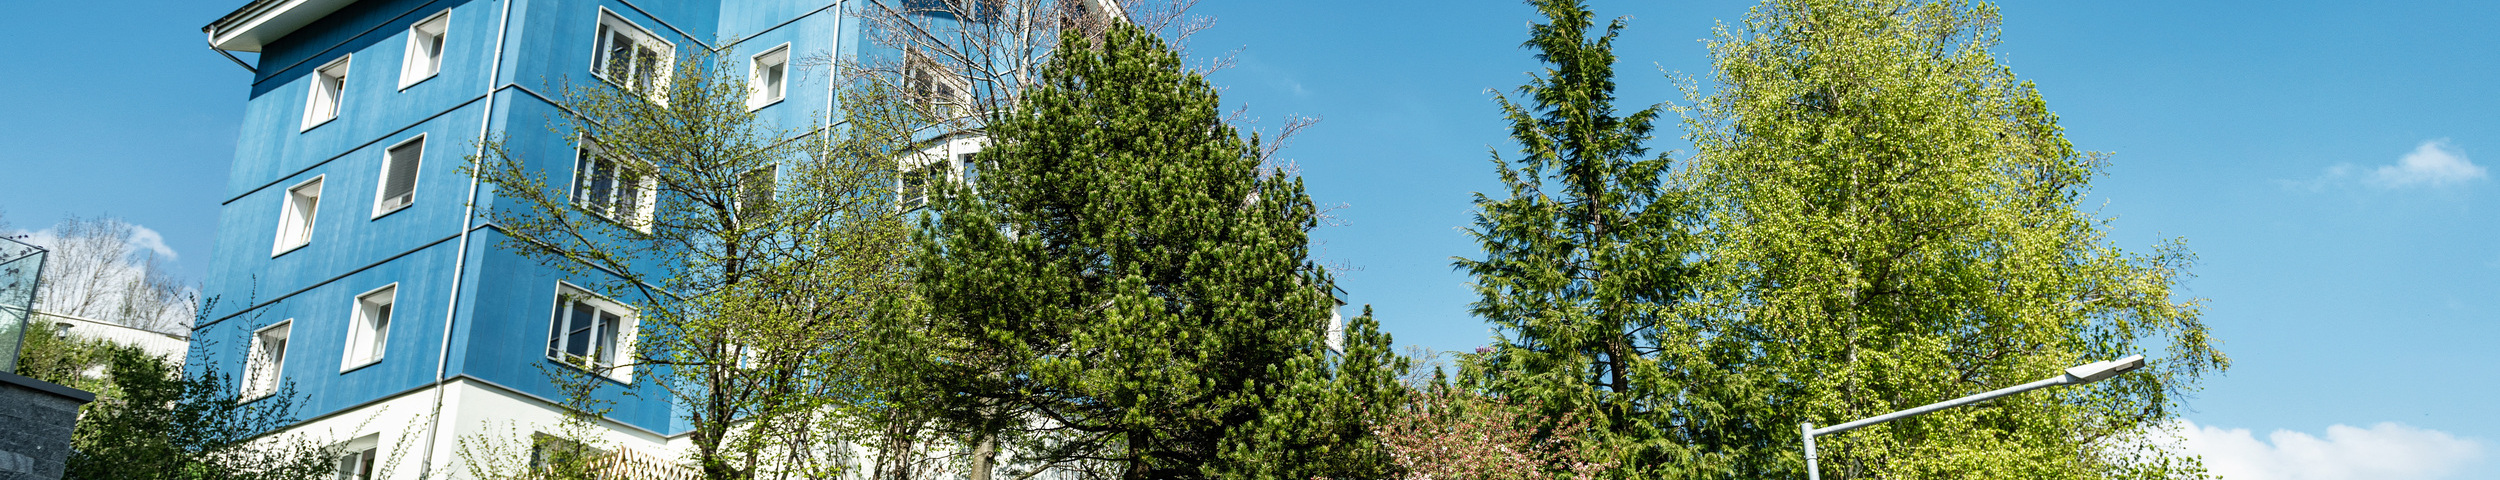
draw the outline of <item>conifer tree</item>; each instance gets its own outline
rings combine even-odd
[[[1541,407],[1551,426],[1566,418],[1588,418],[1585,443],[1605,458],[1582,459],[1619,466],[1618,477],[1666,463],[1678,449],[1667,437],[1668,413],[1657,407],[1672,398],[1673,386],[1664,382],[1662,359],[1683,347],[1666,336],[1676,302],[1684,290],[1689,237],[1678,230],[1689,213],[1663,181],[1670,162],[1666,157],[1647,157],[1645,149],[1659,105],[1621,115],[1615,108],[1612,42],[1625,23],[1617,18],[1595,35],[1593,13],[1579,0],[1531,0],[1547,23],[1532,25],[1527,47],[1548,67],[1520,89],[1528,103],[1496,98],[1522,151],[1517,159],[1493,158],[1508,194],[1500,199],[1477,194],[1476,226],[1469,231],[1485,250],[1483,259],[1458,259],[1457,266],[1473,275],[1479,297],[1471,311],[1495,325],[1496,342],[1466,377],[1486,392]]]
[[[923,308],[899,327],[922,352],[914,377],[927,379],[930,400],[973,445],[973,477],[986,479],[993,459],[1013,458],[1004,468],[1024,472],[1045,467],[1118,478],[1289,478],[1382,476],[1386,467],[1364,421],[1397,392],[1392,375],[1401,367],[1368,317],[1355,319],[1344,355],[1331,353],[1324,341],[1335,302],[1331,278],[1307,258],[1315,211],[1298,178],[1259,169],[1257,137],[1244,138],[1222,119],[1216,90],[1151,33],[1135,26],[1113,25],[1096,40],[1064,34],[1060,47],[1015,108],[992,114],[993,145],[976,157],[979,183],[942,192],[919,230],[913,264]]]
[[[2102,233],[2106,220],[2078,207],[2106,157],[2079,151],[2068,141],[2039,91],[1997,61],[1998,14],[1990,5],[1954,0],[1769,0],[1710,45],[1718,91],[1698,99],[1688,125],[1699,155],[1691,166],[1696,197],[1708,199],[1706,258],[1686,337],[1705,356],[1678,364],[1673,381],[1685,388],[1672,405],[1692,447],[1730,460],[1706,478],[1799,478],[1799,422],[1840,423],[2054,376],[2067,366],[2143,353],[2154,358],[2145,370],[2081,387],[2029,393],[1819,438],[1824,478],[2194,478],[2194,462],[2141,437],[2175,419],[2179,399],[2201,375],[2227,367],[2191,302],[2171,298],[2192,257],[2173,242],[2144,255],[2116,248]]]

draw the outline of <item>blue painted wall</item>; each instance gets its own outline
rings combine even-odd
[[[595,27],[603,9],[659,34],[685,54],[718,48],[741,71],[750,56],[787,42],[795,59],[861,54],[860,0],[837,5],[836,0],[362,0],[265,46],[247,100],[205,292],[217,301],[195,332],[190,369],[240,373],[253,331],[280,321],[294,321],[283,376],[304,396],[299,418],[315,418],[430,385],[440,361],[446,378],[468,376],[547,398],[560,397],[543,369],[566,368],[543,358],[559,281],[590,284],[502,249],[503,235],[485,222],[466,219],[473,186],[462,168],[484,134],[496,138],[557,186],[570,181],[575,140],[548,128],[566,114],[549,101],[567,88],[600,85],[590,73]],[[356,295],[396,282],[399,289],[383,361],[342,372],[343,350]],[[828,68],[793,65],[786,100],[759,110],[760,116],[785,128],[811,128],[835,108]],[[633,384],[614,384],[599,394],[613,403],[612,419],[673,436],[687,427],[650,382],[656,372],[645,369]],[[377,216],[374,208],[386,148],[416,137],[425,144],[413,205]],[[450,21],[440,73],[401,89],[400,71],[409,25],[448,9]],[[272,256],[285,189],[318,176],[325,184],[310,244]],[[344,55],[351,62],[338,118],[306,130],[301,121],[315,69]],[[481,186],[474,197],[479,209],[516,208]],[[472,226],[464,257],[459,239],[464,225]],[[499,28],[504,42],[499,71],[495,51]],[[652,389],[638,398],[620,394],[631,387]]]

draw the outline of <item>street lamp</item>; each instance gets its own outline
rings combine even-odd
[[[1810,480],[1819,480],[1815,442],[1815,436],[1833,434],[1953,407],[1971,404],[1995,398],[2052,386],[2079,385],[2098,381],[2141,368],[2145,361],[2142,355],[2132,355],[2121,359],[2086,364],[2068,368],[2060,376],[1891,413],[1847,423],[1818,429],[1810,422],[1801,423],[1804,438],[1805,456]]]

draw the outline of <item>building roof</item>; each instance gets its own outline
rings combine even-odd
[[[353,2],[355,0],[252,0],[251,2],[203,27],[211,46],[220,50],[259,52],[263,46]]]

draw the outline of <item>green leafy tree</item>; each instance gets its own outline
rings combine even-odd
[[[752,112],[744,67],[731,52],[698,52],[678,59],[667,81],[643,91],[604,83],[568,86],[558,102],[573,114],[555,121],[555,133],[583,140],[578,150],[549,160],[490,143],[472,166],[499,202],[487,215],[509,237],[501,246],[564,272],[567,279],[607,296],[637,304],[636,350],[609,363],[581,358],[587,375],[549,375],[576,398],[598,394],[603,376],[629,367],[678,404],[690,425],[690,461],[708,479],[823,477],[839,473],[850,423],[838,416],[866,398],[862,354],[872,308],[907,291],[900,268],[909,228],[895,209],[893,157],[906,146],[893,122],[867,121],[798,127],[774,125]],[[550,175],[593,164],[568,184],[550,184]],[[594,450],[586,438],[561,439]]]
[[[2107,157],[2074,149],[2033,83],[2019,79],[1991,51],[2000,37],[1999,11],[1988,4],[1951,0],[1770,0],[1753,10],[1740,30],[1723,29],[1711,46],[1716,92],[1696,98],[1686,124],[1699,151],[1689,173],[1698,198],[1707,200],[1705,262],[1687,322],[1671,336],[1698,349],[1670,361],[1666,381],[1680,387],[1664,406],[1675,414],[1677,440],[1719,459],[1701,478],[1800,478],[1799,423],[1834,424],[2049,377],[2067,366],[2143,352],[2155,358],[2146,370],[2086,386],[2025,394],[1819,439],[1824,478],[2188,478],[2201,474],[2194,461],[2141,439],[2175,417],[2180,401],[2200,376],[2228,367],[2191,301],[2174,301],[2172,290],[2193,258],[2179,243],[2164,243],[2148,254],[2123,251],[2105,239],[2106,220],[2078,207]]]
[[[135,348],[102,340],[66,335],[61,325],[43,320],[43,317],[29,315],[17,362],[17,373],[24,376],[86,391],[105,397],[118,395],[108,377],[90,373],[106,373],[114,350]]]
[[[243,399],[228,376],[211,366],[188,376],[179,365],[130,345],[66,334],[60,326],[35,317],[30,324],[18,361],[19,374],[97,394],[97,399],[80,407],[80,418],[72,433],[72,451],[65,461],[64,479],[202,480],[213,479],[264,480],[305,480],[331,478],[339,451],[334,443],[300,434],[267,434],[297,423],[295,414],[300,397],[289,382],[267,397]],[[197,310],[210,311],[213,298]]]
[[[196,376],[186,375],[180,367],[130,346],[105,344],[94,350],[105,363],[107,381],[115,395],[102,397],[84,407],[73,435],[73,450],[66,461],[64,478],[79,480],[314,480],[335,475],[338,451],[333,444],[295,434],[261,435],[295,423],[294,403],[300,399],[290,383],[264,399],[240,399],[229,378],[210,367]]]
[[[1665,375],[1673,351],[1688,348],[1670,334],[1690,274],[1684,258],[1694,250],[1684,230],[1693,212],[1663,180],[1671,162],[1664,156],[1648,157],[1644,146],[1662,107],[1652,106],[1626,114],[1616,112],[1612,44],[1625,22],[1618,18],[1596,33],[1593,13],[1579,0],[1530,1],[1547,20],[1532,26],[1528,46],[1547,67],[1520,89],[1528,103],[1496,97],[1522,153],[1516,159],[1493,158],[1508,194],[1500,199],[1477,194],[1476,226],[1469,231],[1486,251],[1482,259],[1459,259],[1456,265],[1474,276],[1478,298],[1470,310],[1495,326],[1496,343],[1463,378],[1487,394],[1538,407],[1548,427],[1536,433],[1542,442],[1564,418],[1585,418],[1588,424],[1580,433],[1594,458],[1574,460],[1616,465],[1622,475],[1648,476],[1641,470],[1679,460],[1679,446],[1669,437],[1673,412],[1662,408],[1678,391]]]
[[[944,422],[973,444],[972,476],[988,479],[999,451],[1010,452],[1017,472],[1048,468],[1101,478],[1297,478],[1380,475],[1387,467],[1363,423],[1378,400],[1395,394],[1396,359],[1368,318],[1356,318],[1343,355],[1330,352],[1324,341],[1335,301],[1329,276],[1306,258],[1315,210],[1299,179],[1261,170],[1257,137],[1245,139],[1223,121],[1215,89],[1153,35],[1137,26],[1109,25],[1098,41],[1068,34],[1013,109],[995,113],[988,126],[995,144],[977,156],[978,185],[946,187],[922,223],[912,264],[923,308],[896,321],[917,353],[907,356]]]

